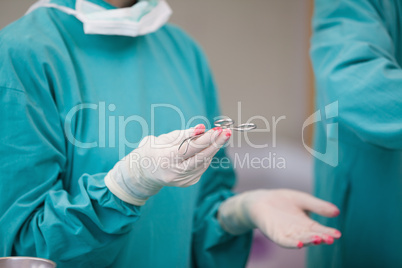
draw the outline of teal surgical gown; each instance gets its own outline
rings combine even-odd
[[[331,219],[317,218],[321,223],[338,228],[342,233],[342,238],[330,246],[315,247],[310,249],[308,255],[308,267],[343,267],[402,267],[402,67],[402,2],[398,0],[336,0],[316,0],[313,24],[314,33],[312,38],[311,55],[316,77],[316,104],[324,116],[325,106],[338,101],[338,117],[323,119],[316,127],[315,148],[322,153],[326,153],[326,143],[337,141],[339,162],[335,168],[319,160],[315,160],[315,193],[318,197],[335,203],[341,210],[339,217]],[[326,130],[327,124],[338,124],[338,135]]]
[[[225,167],[209,168],[198,184],[187,188],[165,187],[142,207],[133,206],[120,200],[105,187],[104,176],[120,158],[131,151],[144,135],[158,135],[183,128],[183,120],[192,126],[198,123],[211,123],[215,117],[220,115],[216,90],[205,58],[197,45],[180,29],[171,25],[166,25],[154,33],[137,37],[94,35],[84,35],[82,23],[74,17],[52,8],[39,8],[0,31],[0,242],[0,255],[37,256],[54,260],[60,268],[67,267],[243,267],[246,262],[252,235],[233,236],[222,230],[216,219],[217,210],[221,202],[231,196],[235,178],[233,169]],[[73,0],[58,0],[57,4],[74,7]],[[100,0],[95,0],[96,4],[109,8],[114,8]],[[226,156],[221,150],[219,158]]]

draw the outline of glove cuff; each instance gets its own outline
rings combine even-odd
[[[122,160],[117,163],[114,167],[105,177],[105,183],[108,189],[115,195],[120,199],[128,203],[135,205],[140,206],[144,205],[147,200],[152,196],[158,193],[162,186],[153,183],[149,180],[143,176],[138,165],[137,164],[135,169],[129,166],[134,164],[129,161],[128,156]]]
[[[248,212],[245,205],[247,195],[244,193],[232,197],[223,202],[220,207],[218,211],[218,221],[223,229],[229,233],[233,235],[240,235],[245,233],[255,228],[255,227],[248,215]]]
[[[110,174],[109,172],[105,177],[105,184],[108,189],[116,196],[120,199],[125,202],[133,205],[140,206],[144,205],[146,201],[149,198],[144,199],[140,199],[133,196],[129,194],[120,187],[118,183],[114,180]]]

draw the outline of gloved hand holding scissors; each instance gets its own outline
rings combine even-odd
[[[112,170],[105,176],[105,182],[110,191],[122,200],[128,203],[140,206],[144,204],[149,197],[157,194],[162,187],[167,186],[186,187],[197,183],[202,175],[208,167],[213,157],[226,142],[231,135],[231,130],[218,127],[205,132],[205,125],[199,125],[194,128],[183,130],[177,130],[157,137],[153,136],[145,136],[137,148],[116,164]],[[186,148],[179,148],[183,140],[195,136],[199,136]]]
[[[218,220],[223,229],[232,234],[237,235],[250,231],[251,229],[258,228],[269,238],[277,244],[287,248],[300,248],[304,246],[317,245],[323,242],[327,244],[331,244],[342,235],[338,230],[323,226],[309,218],[305,211],[310,211],[328,217],[335,217],[340,213],[338,208],[332,204],[302,192],[291,190],[257,190],[243,193],[228,199],[220,206],[218,214]]]

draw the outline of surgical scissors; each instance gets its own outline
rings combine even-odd
[[[241,124],[237,126],[233,126],[235,121],[229,118],[223,118],[225,119],[221,119],[214,122],[214,126],[216,127],[220,127],[224,129],[229,129],[242,132],[249,131],[257,128],[257,126],[253,123],[249,123]],[[179,151],[185,142],[186,144],[187,142],[187,146],[184,153],[182,154],[184,155],[186,154],[190,145],[190,142],[205,134],[205,132],[198,134],[187,138],[183,140],[178,149]]]

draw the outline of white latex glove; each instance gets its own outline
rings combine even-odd
[[[316,198],[306,193],[297,191],[296,190],[258,190],[243,193],[228,199],[220,206],[218,214],[218,219],[223,229],[232,234],[237,235],[244,233],[254,228],[258,228],[269,238],[278,245],[288,248],[300,248],[304,246],[317,245],[323,242],[327,244],[331,244],[342,235],[338,230],[324,226],[316,222],[309,218],[306,212],[310,211],[328,217],[334,217],[340,214],[339,209],[334,205],[330,203]]]
[[[157,137],[153,136],[148,136],[143,139],[137,148],[117,163],[111,171],[105,176],[105,184],[111,192],[122,200],[128,203],[140,206],[144,204],[149,197],[158,193],[161,188],[165,186],[187,187],[198,182],[201,176],[208,167],[213,157],[226,142],[231,135],[230,129],[215,128],[210,130],[195,140],[191,142],[188,150],[184,156],[183,153],[187,144],[184,144],[179,153],[179,145],[185,138],[205,132],[205,125],[198,125],[197,127],[185,130],[177,130]]]

